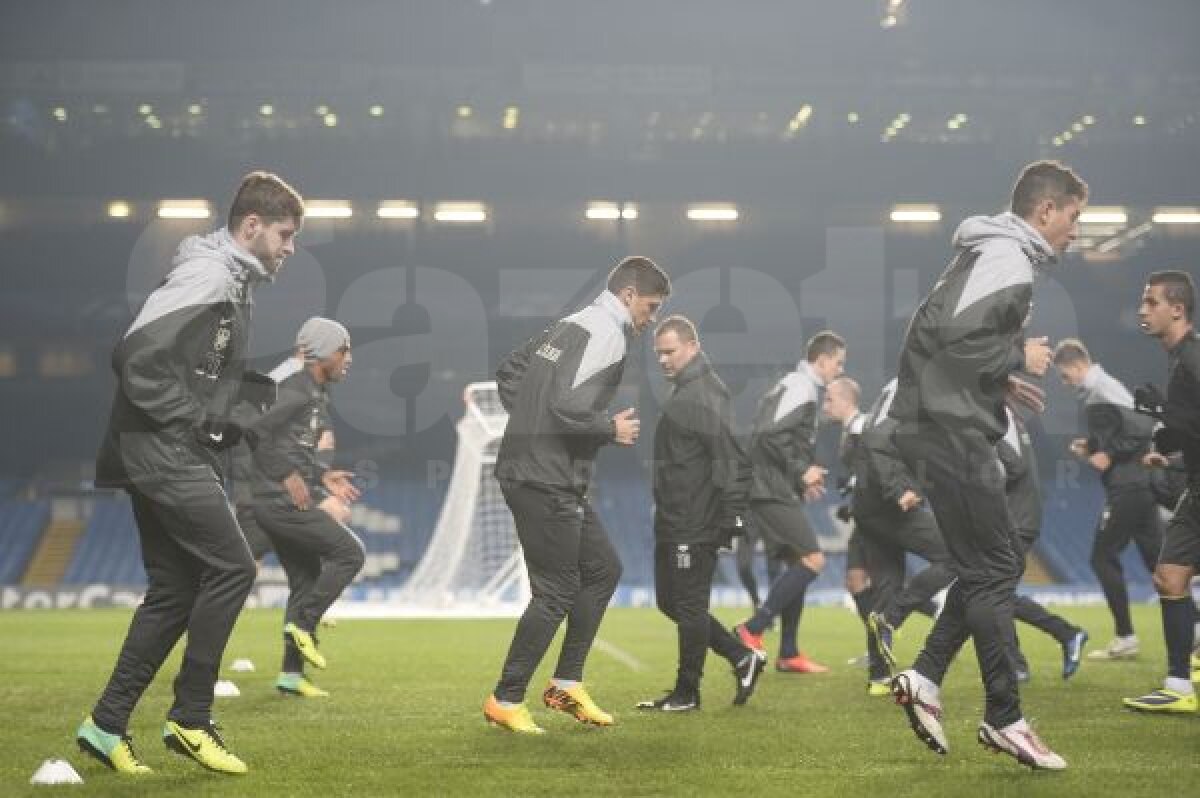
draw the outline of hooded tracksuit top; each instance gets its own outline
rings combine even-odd
[[[1034,267],[1055,257],[1052,249],[1027,222],[1008,211],[993,217],[971,217],[961,224],[954,237],[956,256],[913,316],[900,357],[897,390],[889,415],[901,422],[933,422],[953,433],[976,431],[994,445],[1008,429],[1003,399],[1007,377],[1024,366],[1023,330],[1031,309]]]
[[[188,238],[181,243],[170,273],[150,295],[111,357],[118,382],[107,431],[97,460],[96,484],[103,487],[125,487],[171,480],[211,480],[223,475],[221,459],[210,449],[197,443],[195,429],[206,420],[226,421],[240,384],[248,338],[254,286],[272,278],[258,259],[241,248],[226,229]]]
[[[1087,446],[1089,454],[1104,452],[1112,459],[1112,465],[1101,476],[1106,493],[1129,488],[1149,488],[1149,474],[1141,464],[1141,457],[1150,447],[1153,421],[1133,410],[1133,399],[1126,387],[1105,372],[1099,364],[1092,364],[1077,391],[1085,410],[1088,435]]]
[[[804,491],[803,474],[815,462],[818,416],[821,394],[824,384],[808,362],[800,362],[795,371],[786,375],[761,399],[756,412],[751,439],[748,448],[753,470],[750,499],[798,502]]]
[[[628,310],[613,293],[605,291],[589,306],[563,319],[510,354],[501,364],[496,373],[499,398],[510,415],[497,456],[495,474],[502,481],[537,483],[585,492],[591,480],[594,459],[600,447],[614,440],[615,426],[607,411],[622,379],[631,320]]]

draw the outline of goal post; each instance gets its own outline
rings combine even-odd
[[[493,473],[496,456],[508,417],[499,399],[495,381],[468,384],[464,391],[465,413],[457,425],[457,445],[448,488],[430,544],[400,593],[400,600],[408,609],[405,614],[455,615],[470,616],[519,615],[529,601],[529,589],[524,562],[512,517]]]

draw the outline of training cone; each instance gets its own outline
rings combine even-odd
[[[59,759],[50,759],[43,762],[30,779],[30,785],[83,784],[83,779],[68,761]]]
[[[234,672],[251,672],[255,671],[255,664],[249,659],[242,658],[234,660],[229,669]]]
[[[220,680],[214,684],[214,696],[219,697],[236,697],[241,695],[239,688],[232,681],[226,680]]]

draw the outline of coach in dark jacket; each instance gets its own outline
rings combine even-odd
[[[293,238],[305,213],[300,196],[277,176],[259,172],[245,177],[232,203],[227,228],[183,241],[171,272],[149,297],[113,354],[118,389],[97,466],[97,484],[123,487],[131,496],[149,583],[144,601],[135,614],[108,685],[77,737],[85,749],[116,769],[135,773],[124,737],[133,708],[180,637],[188,636],[165,733],[167,744],[211,769],[241,773],[247,766],[227,750],[211,721],[213,690],[225,644],[253,583],[256,568],[222,485],[224,455],[218,453],[237,443],[241,433],[229,416],[241,380],[254,286],[272,278],[294,248]]]
[[[694,324],[682,316],[671,316],[659,326],[654,340],[657,359],[673,388],[662,409],[654,437],[653,490],[655,502],[655,579],[658,608],[678,625],[679,665],[674,689],[661,699],[640,703],[641,708],[683,712],[700,707],[699,685],[707,648],[711,648],[733,666],[736,682],[735,705],[746,702],[766,662],[709,615],[711,587],[719,548],[741,531],[751,476],[750,464],[732,430],[731,396],[702,350]]]

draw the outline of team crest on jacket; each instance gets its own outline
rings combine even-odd
[[[562,349],[555,347],[548,343],[544,343],[536,352],[537,355],[551,362],[556,363],[563,353]]]
[[[202,357],[196,368],[197,374],[213,380],[218,379],[223,371],[229,356],[228,348],[232,337],[233,315],[221,317],[214,333],[210,348]]]

